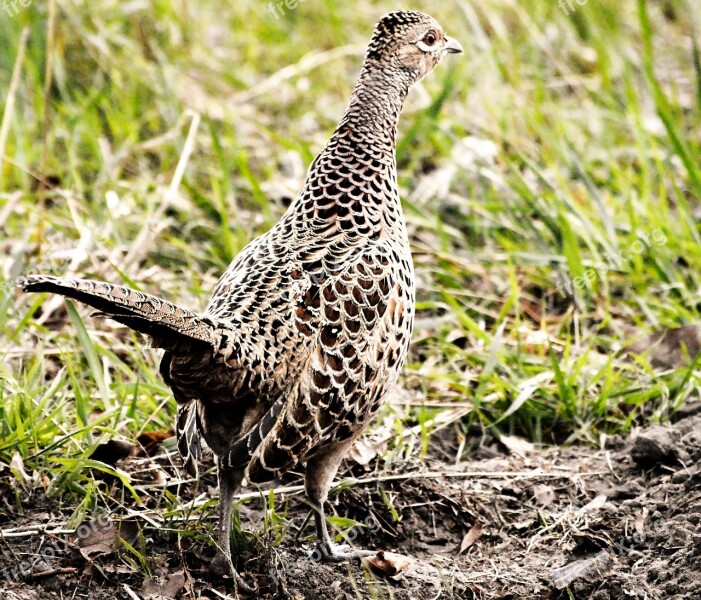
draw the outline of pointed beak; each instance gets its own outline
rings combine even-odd
[[[460,43],[456,40],[445,35],[446,43],[443,50],[447,53],[463,53],[463,49]]]

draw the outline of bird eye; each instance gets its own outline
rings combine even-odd
[[[437,40],[437,39],[436,35],[432,32],[430,32],[424,37],[423,42],[429,46],[433,46]]]

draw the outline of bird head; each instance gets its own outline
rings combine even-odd
[[[398,70],[414,84],[430,72],[447,53],[463,53],[461,45],[455,40],[447,36],[440,25],[429,15],[413,11],[399,11],[389,13],[381,18],[376,27],[369,46],[366,60],[383,67]]]

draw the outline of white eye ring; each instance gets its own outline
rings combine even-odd
[[[425,52],[432,52],[435,48],[438,41],[438,35],[433,31],[428,31],[423,38],[416,42],[418,47]]]

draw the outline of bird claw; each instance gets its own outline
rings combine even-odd
[[[348,560],[360,559],[374,555],[375,552],[354,548],[349,545],[345,544],[332,545],[318,544],[316,548],[310,553],[310,558],[317,562],[344,562]]]
[[[251,596],[257,594],[257,588],[250,586],[237,571],[232,563],[231,558],[220,552],[218,552],[212,561],[209,569],[211,573],[220,578],[227,576],[231,576],[235,582],[236,590],[242,594]]]

